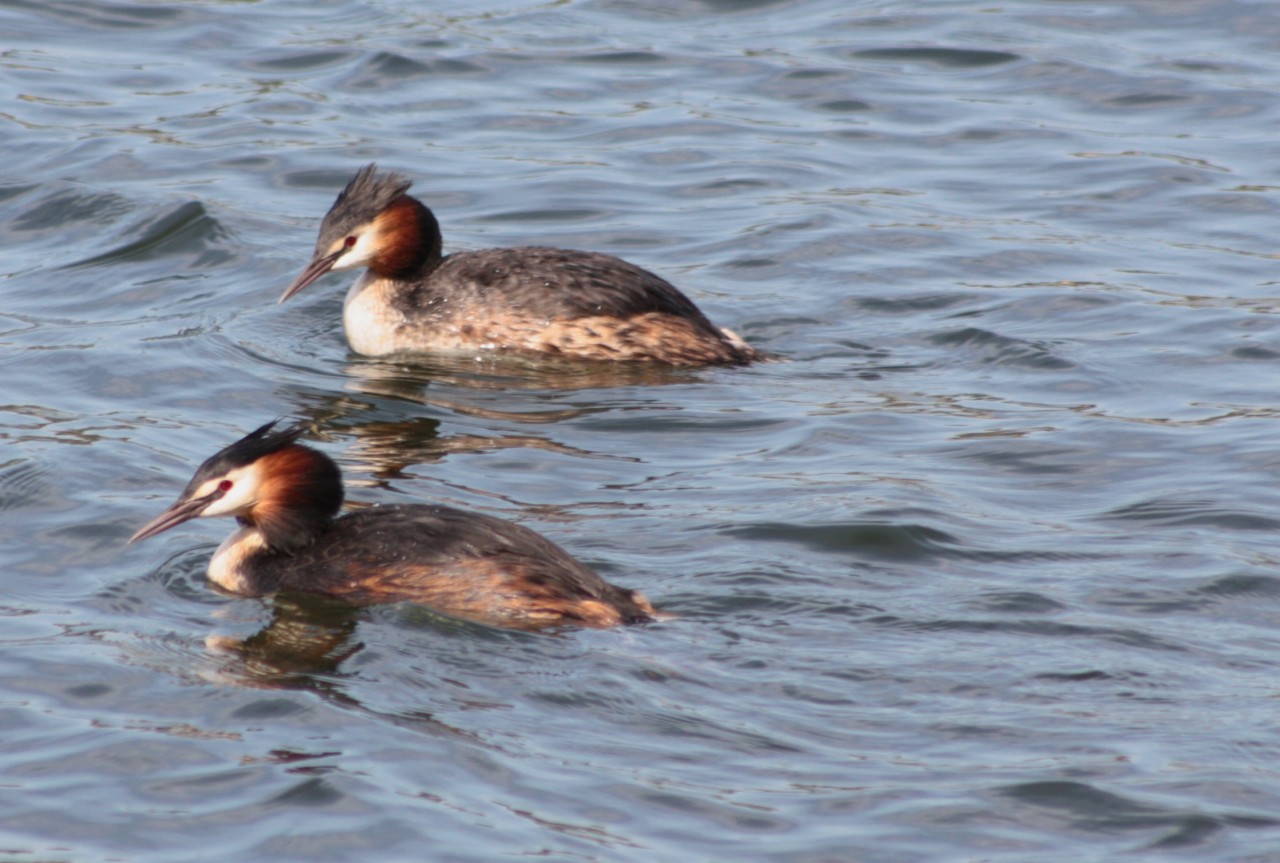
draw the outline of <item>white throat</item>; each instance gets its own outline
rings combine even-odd
[[[207,571],[207,576],[212,582],[230,593],[253,596],[258,594],[244,564],[248,557],[266,547],[265,537],[257,527],[242,525],[223,541],[210,560]]]
[[[398,349],[396,341],[399,328],[404,322],[403,316],[396,311],[390,300],[392,282],[376,277],[371,271],[365,271],[349,289],[344,300],[343,317],[344,328],[349,345],[355,352],[369,356],[379,356],[393,353]]]

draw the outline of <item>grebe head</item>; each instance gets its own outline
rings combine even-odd
[[[280,304],[329,272],[368,267],[380,276],[393,277],[411,275],[427,261],[440,259],[441,243],[439,226],[430,210],[406,193],[413,182],[396,171],[378,175],[376,164],[371,163],[360,170],[338,196],[323,220],[312,260],[280,297]]]
[[[175,503],[137,531],[130,539],[130,543],[149,538],[197,517],[233,516],[242,523],[262,530],[268,545],[280,549],[306,543],[331,522],[342,505],[341,475],[336,464],[324,454],[296,442],[305,429],[296,427],[276,432],[274,421],[264,425],[204,461]]]

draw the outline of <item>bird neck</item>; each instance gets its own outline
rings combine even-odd
[[[381,240],[379,253],[370,263],[369,268],[377,277],[401,281],[409,280],[425,275],[442,261],[442,236],[438,222],[431,210],[416,199],[402,194],[392,202],[377,218],[375,223]]]
[[[340,470],[328,455],[296,443],[263,459],[263,468],[268,478],[263,484],[258,503],[247,513],[238,517],[241,527],[260,532],[265,548],[273,552],[292,553],[308,545],[327,530],[341,508],[343,493]]]
[[[265,555],[270,555],[262,531],[238,518],[239,528],[225,539],[211,558],[207,570],[209,580],[228,592],[240,595],[254,596],[272,592],[271,587],[260,584],[261,580],[254,576],[261,567],[254,565]]]

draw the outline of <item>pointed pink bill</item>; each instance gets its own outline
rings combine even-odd
[[[150,521],[136,532],[127,542],[132,543],[149,538],[199,516],[208,505],[223,495],[219,490],[203,497],[178,501]]]
[[[338,251],[326,256],[314,258],[304,270],[288,287],[279,299],[277,303],[283,303],[291,297],[303,290],[331,270],[337,259],[345,250],[341,249]]]

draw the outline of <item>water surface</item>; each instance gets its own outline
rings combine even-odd
[[[1280,749],[1274,737],[1279,608],[1275,235],[1280,22],[1270,4],[1244,0],[882,3],[844,0],[497,2],[33,3],[0,1],[3,166],[0,170],[0,598],[1,855],[7,860],[692,860],[883,861],[1280,860]],[[492,631],[405,606],[361,610],[295,597],[266,601],[220,596],[203,580],[204,563],[229,524],[196,522],[134,547],[125,539],[175,497],[202,458],[273,416],[297,417],[342,465],[358,502],[439,501],[507,517],[547,534],[616,582],[642,590],[679,619],[649,627],[543,636]],[[372,160],[412,175],[454,250],[536,243],[614,252],[669,277],[719,321],[786,361],[738,369],[628,370],[469,358],[371,360],[348,353],[338,319],[346,276],[333,276],[282,307],[274,301],[308,259],[319,219],[354,169]]]

